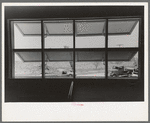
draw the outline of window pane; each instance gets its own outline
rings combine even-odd
[[[46,21],[44,22],[44,26],[45,42],[45,48],[73,48],[73,21],[67,20],[63,21]]]
[[[62,61],[72,61],[73,59],[73,52],[71,51],[48,51],[50,52],[45,52],[45,60],[48,61],[57,61],[55,62]]]
[[[120,52],[114,51],[109,51],[108,54],[108,77],[111,78],[118,78],[119,80],[119,78],[123,79],[121,78],[127,79],[127,78],[131,79],[138,78],[138,52],[136,51],[118,51]]]
[[[73,78],[73,52],[69,51],[48,51],[50,52],[45,52],[45,77],[48,78]]]
[[[41,78],[42,74],[41,73],[42,69],[41,64],[41,53],[39,52],[15,52],[14,55],[14,62],[15,60],[14,67],[14,77],[17,78]]]
[[[14,40],[14,44],[13,48],[16,49],[24,49],[35,48],[33,49],[37,48],[41,48],[41,23],[38,21],[21,21],[23,22],[18,21],[14,21],[13,23],[12,21],[12,25],[14,29],[12,32],[14,31],[14,36],[12,36],[13,40]]]
[[[139,37],[139,23],[138,19],[118,19],[120,20],[116,19],[110,19],[108,22],[108,47],[124,48],[125,47],[138,47]]]
[[[105,27],[105,20],[79,20],[81,21],[76,21],[76,48],[100,48],[105,47],[105,37],[104,33]]]
[[[91,78],[104,78],[105,76],[105,53],[101,51],[77,51],[76,54],[76,66],[75,64],[76,70],[75,68],[76,72],[76,77],[78,78],[82,78],[84,77],[89,78],[93,77]]]

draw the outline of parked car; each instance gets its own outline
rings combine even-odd
[[[125,70],[124,66],[116,67],[118,66],[113,66],[111,73],[110,71],[110,76],[113,77],[131,77],[134,70],[133,68],[126,68]]]
[[[73,71],[72,70],[66,71],[68,70],[63,70],[62,73],[62,75],[71,76],[73,76]]]
[[[138,68],[134,69],[134,70],[132,74],[133,77],[138,77]]]

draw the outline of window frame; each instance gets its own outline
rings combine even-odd
[[[108,77],[108,51],[115,51],[136,50],[138,53],[138,65],[139,71],[138,76],[136,80],[139,80],[141,76],[141,68],[142,60],[140,60],[142,52],[141,49],[142,49],[141,42],[141,23],[142,17],[131,17],[125,16],[123,17],[101,17],[83,18],[72,18],[66,19],[68,18],[50,18],[32,19],[8,19],[9,35],[10,37],[8,45],[9,54],[9,68],[8,68],[10,72],[9,75],[9,79],[21,79],[19,78],[15,78],[14,73],[14,53],[20,51],[18,52],[24,51],[22,52],[32,51],[37,52],[41,52],[42,60],[42,77],[40,78],[20,78],[23,79],[43,79],[41,80],[50,79],[69,79],[73,80],[84,79],[92,79],[105,80],[110,80]],[[96,78],[91,77],[93,78],[81,78],[75,77],[75,62],[76,64],[75,57],[75,52],[81,50],[85,50],[86,48],[82,49],[83,48],[75,48],[76,28],[76,20],[96,20],[99,19],[105,20],[105,31],[106,29],[105,36],[105,47],[103,48],[87,48],[89,50],[93,50],[94,49],[100,51],[104,51],[105,53],[105,74],[104,78],[94,77]],[[138,47],[122,48],[108,48],[108,23],[109,19],[130,19],[128,18],[135,19],[138,21],[139,21],[139,32],[138,37],[139,41],[138,43]],[[61,20],[71,20],[73,23],[73,48],[66,49],[58,48],[48,49],[44,48],[45,44],[44,33],[44,21],[57,21]],[[64,50],[69,50],[73,52],[73,78],[56,78],[46,78],[45,75],[45,55],[44,53],[51,50],[55,50],[59,51]],[[14,26],[13,28],[11,23],[14,21],[40,21],[41,23],[41,49],[14,49]],[[132,78],[124,79],[120,78],[116,80],[129,80],[129,79],[133,80]]]

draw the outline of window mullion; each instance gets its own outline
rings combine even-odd
[[[105,50],[106,48],[105,53],[105,77],[107,80],[108,76],[108,19],[106,19],[106,23],[105,30],[106,30],[105,37]]]
[[[74,74],[73,78],[75,79],[75,73],[76,75],[75,71],[76,73],[75,68],[75,20],[73,20],[73,76]]]
[[[11,71],[10,76],[11,74],[11,78],[15,78],[15,66],[14,68],[15,64],[15,56],[14,58],[15,54],[14,56],[15,52],[13,51],[14,47],[14,24],[11,20],[9,24],[11,24],[9,26],[11,27],[7,29],[10,30],[10,33],[8,34],[12,35],[10,37],[10,48],[9,46],[10,50],[9,49],[11,56],[10,54],[10,58],[12,62],[12,64],[10,64]],[[9,32],[9,31],[8,30],[8,32]]]
[[[42,51],[42,79],[46,78],[45,77],[45,61],[44,48],[44,28],[43,19],[41,22],[41,37]]]
[[[142,78],[141,77],[141,72],[142,74],[141,69],[141,57],[142,59],[141,54],[141,48],[143,50],[141,47],[142,43],[141,45],[142,41],[141,43],[141,29],[142,31],[141,26],[141,17],[139,20],[139,31],[138,44],[139,45],[138,48],[139,49],[138,52],[139,52],[138,55],[138,70],[139,68],[138,79]]]

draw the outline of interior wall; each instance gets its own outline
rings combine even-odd
[[[144,100],[144,7],[140,6],[132,6],[128,7],[122,6],[118,7],[114,6],[113,7],[107,6],[101,7],[103,6],[93,6],[95,7],[87,6],[80,7],[75,6],[67,7],[56,6],[36,7],[14,6],[12,7],[8,5],[5,9],[5,69],[5,102],[22,102],[54,101],[69,101],[67,97],[68,92],[72,79],[51,79],[47,80],[37,79],[26,79],[28,80],[20,79],[11,79],[9,76],[10,70],[9,65],[10,59],[9,57],[10,55],[8,51],[10,38],[10,32],[9,28],[8,19],[20,19],[25,20],[23,19],[54,18],[71,18],[104,17],[114,17],[127,16],[129,17],[138,16],[142,18],[141,23],[141,44],[140,46],[141,50],[141,54],[139,59],[141,59],[141,76],[139,81],[135,80],[123,80],[119,81],[111,80],[91,80],[93,79],[87,80],[78,80],[74,87],[74,91],[73,95],[74,99],[73,101],[86,101],[91,100],[92,97],[94,102],[97,98],[100,102],[103,99],[109,101],[126,100],[135,101],[133,100],[139,101]],[[96,92],[97,94],[100,93],[101,97],[97,96],[87,96],[90,95],[94,95],[95,90],[101,90]],[[125,91],[117,91],[118,89],[121,90],[121,88]],[[130,86],[133,85],[131,90]],[[98,87],[97,89],[94,87]],[[110,91],[108,91],[108,87]]]

